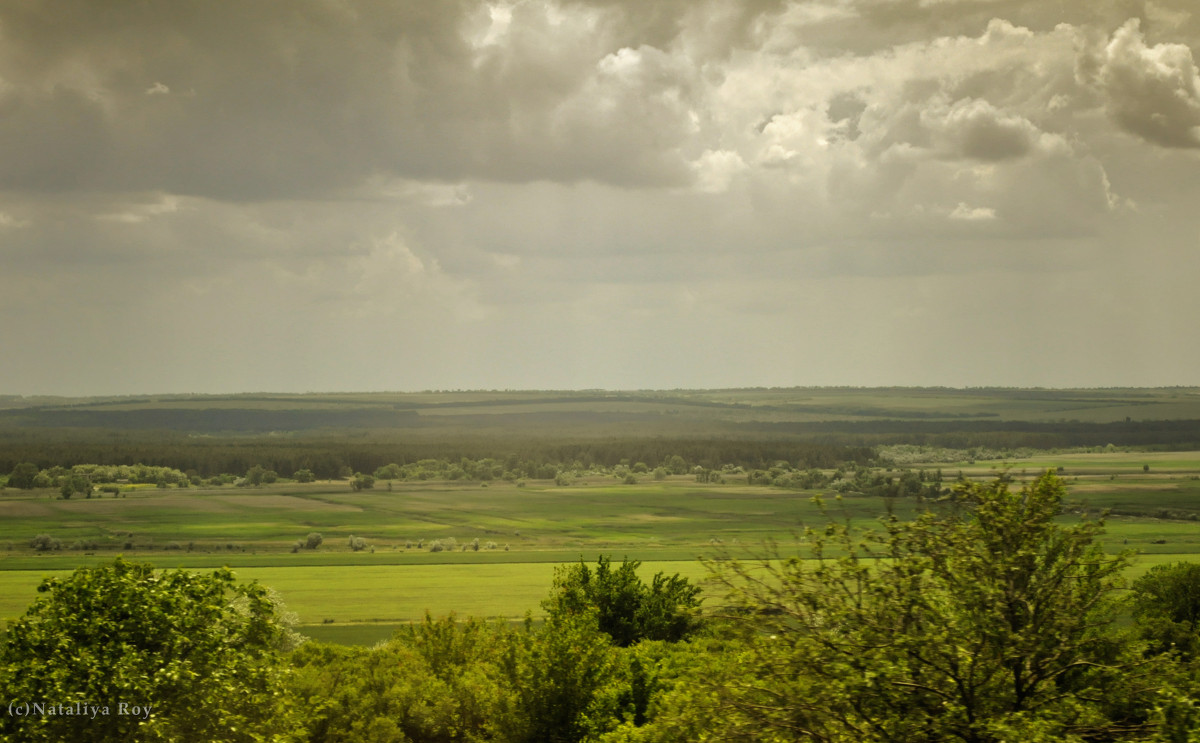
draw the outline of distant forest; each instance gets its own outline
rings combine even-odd
[[[799,469],[871,463],[877,446],[906,444],[966,450],[1058,449],[1112,445],[1177,450],[1200,449],[1200,390],[1185,388],[1150,390],[992,390],[799,388],[652,392],[456,392],[282,395],[172,396],[98,399],[0,398],[0,473],[26,461],[43,469],[88,463],[111,465],[142,463],[203,475],[245,472],[255,464],[284,474],[306,469],[322,480],[344,471],[371,472],[392,462],[402,465],[428,459],[451,461],[493,459],[513,470],[533,471],[544,467],[610,467],[641,462],[654,469],[675,455],[704,469],[732,465],[751,470],[784,461]]]

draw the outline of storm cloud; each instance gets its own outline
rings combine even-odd
[[[1188,340],[1199,310],[1200,230],[1193,206],[1200,193],[1200,20],[1188,1],[1036,3],[1013,0],[634,0],[150,2],[63,2],[0,5],[0,345],[7,351],[0,392],[37,393],[501,387],[654,387],[817,384],[1194,384],[1200,346]]]

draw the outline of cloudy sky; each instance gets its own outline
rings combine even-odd
[[[501,388],[647,388],[816,385],[1200,385],[1200,9],[1193,0],[509,0],[151,0],[13,0],[0,4],[0,393],[35,394]]]

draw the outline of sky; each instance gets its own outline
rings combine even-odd
[[[10,0],[0,4],[0,393],[76,395],[456,389],[660,389],[762,386],[895,385],[1094,387],[1200,385],[1200,9],[1193,0],[536,0],[489,2],[472,0]]]

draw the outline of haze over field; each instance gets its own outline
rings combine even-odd
[[[397,2],[313,0],[142,3],[77,1],[0,4],[0,393],[73,395],[184,391],[512,388],[659,388],[764,385],[1170,385],[1197,383],[1200,249],[1200,13],[1192,0],[1020,2],[1013,0],[616,0]]]

